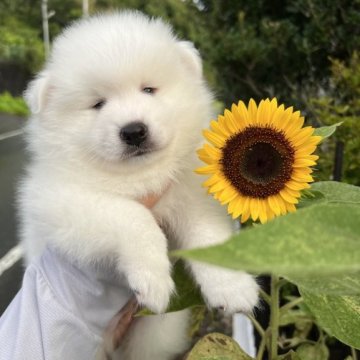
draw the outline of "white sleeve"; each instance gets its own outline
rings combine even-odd
[[[47,250],[38,263],[30,265],[25,272],[22,288],[7,309],[0,319],[0,360],[62,360],[66,359],[87,360],[94,359],[98,347],[101,343],[103,327],[130,297],[127,292],[101,281],[91,274],[86,274]]]

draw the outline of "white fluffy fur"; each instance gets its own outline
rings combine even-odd
[[[202,141],[201,130],[209,119],[212,98],[203,80],[200,57],[191,43],[178,40],[168,25],[135,12],[125,12],[109,15],[102,15],[81,21],[68,28],[54,43],[52,54],[45,68],[29,86],[26,96],[33,113],[27,129],[29,148],[32,154],[32,161],[20,191],[20,213],[22,221],[22,237],[28,262],[40,253],[47,241],[82,264],[87,265],[95,261],[113,261],[115,269],[124,274],[141,303],[157,313],[164,311],[175,288],[170,274],[171,265],[167,255],[168,248],[186,248],[201,247],[226,241],[232,231],[232,223],[222,207],[208,196],[200,184],[203,179],[192,172],[198,165],[194,151]],[[251,311],[257,301],[257,285],[251,276],[244,273],[224,270],[205,264],[191,263],[190,268],[209,306],[222,307],[230,311]],[[160,315],[162,319],[139,320],[126,352],[126,359],[157,360],[172,359],[175,352],[183,351],[186,346],[184,335],[188,316],[185,312],[176,316]],[[134,120],[142,121],[147,125],[156,151],[139,157],[126,157],[125,146],[118,137],[121,127]],[[137,199],[152,193],[159,193],[170,184],[170,188],[156,205],[152,212],[139,203]],[[104,107],[96,111],[92,106],[101,99],[107,99]],[[143,87],[154,87],[158,89],[155,94],[147,94],[141,91]],[[167,230],[166,235],[158,225]]]

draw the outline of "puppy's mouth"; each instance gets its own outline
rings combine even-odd
[[[150,145],[142,146],[128,146],[128,148],[124,151],[123,156],[124,161],[126,159],[143,157],[147,155],[149,155],[160,150],[160,149],[152,144],[148,144]]]

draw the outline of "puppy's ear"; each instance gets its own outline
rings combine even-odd
[[[33,114],[37,114],[41,112],[44,107],[46,102],[49,85],[49,75],[47,71],[43,71],[38,74],[36,78],[30,82],[27,88],[24,93],[24,98],[30,109]]]
[[[180,49],[184,63],[186,64],[190,71],[199,78],[202,77],[202,62],[199,51],[195,48],[192,42],[186,41],[180,41],[179,43]]]

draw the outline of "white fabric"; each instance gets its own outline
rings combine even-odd
[[[254,329],[252,324],[250,320],[243,314],[234,314],[233,319],[233,337],[235,341],[237,341],[241,348],[250,356],[255,358],[256,354],[256,350],[254,333]]]
[[[53,250],[48,248],[38,262],[30,265],[25,272],[22,288],[4,313],[0,320],[0,360],[89,360],[94,359],[96,351],[102,341],[101,337],[103,330],[110,320],[125,304],[129,299],[131,294],[127,287],[121,284],[120,279],[115,279],[109,270],[103,269],[89,269],[85,271],[79,269]]]

